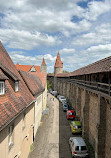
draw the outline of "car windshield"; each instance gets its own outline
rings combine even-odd
[[[70,112],[69,114],[68,112],[68,115],[72,115],[74,114]]]
[[[64,105],[64,107],[68,107],[68,105]]]
[[[61,99],[65,99],[65,97],[61,97]]]
[[[78,151],[79,151],[79,146],[75,146],[75,150]]]
[[[81,151],[87,150],[86,146],[81,146]]]

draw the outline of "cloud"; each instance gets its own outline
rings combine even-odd
[[[61,53],[59,54],[68,55],[75,53],[75,49],[71,49],[65,48],[59,51]]]
[[[7,43],[7,47],[10,48],[16,48],[20,49],[29,50],[36,48],[40,45],[45,45],[52,46],[56,44],[58,44],[62,41],[58,40],[57,41],[57,37],[50,36],[47,34],[42,34],[39,32],[31,33],[27,31],[22,31],[6,29],[0,29],[0,31],[1,39],[3,43]]]
[[[95,27],[91,32],[85,33],[81,35],[80,35],[74,39],[72,43],[74,44],[72,45],[78,46],[76,45],[81,46],[88,46],[98,44],[102,44],[106,43],[107,44],[111,42],[111,35],[110,37],[111,33],[111,23],[108,23],[104,24],[104,23],[100,25]]]
[[[88,7],[84,13],[83,16],[85,18],[88,20],[93,20],[93,21],[97,20],[97,18],[101,15],[110,11],[111,11],[111,1],[110,0],[106,0],[104,1],[92,1],[88,3]]]
[[[32,55],[28,56],[27,57],[26,52],[17,51],[13,51],[9,53],[12,59],[15,64],[17,63],[27,65],[41,65],[43,58],[43,56],[47,65],[54,64],[56,58],[54,55],[54,57],[50,54],[41,55],[31,56]]]

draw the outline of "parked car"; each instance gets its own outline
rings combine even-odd
[[[57,91],[53,91],[50,93],[56,97],[57,95]]]
[[[75,111],[73,110],[67,110],[66,115],[67,119],[74,119],[76,116]]]
[[[65,103],[63,105],[63,111],[67,111],[68,109],[68,105],[69,104]]]
[[[58,94],[57,97],[58,100],[61,95]]]
[[[75,109],[71,106],[68,106],[68,110],[73,110]]]
[[[80,158],[89,157],[88,150],[88,149],[84,140],[82,137],[70,137],[69,142],[70,147],[72,155],[73,158],[78,158],[79,157]]]
[[[82,126],[80,121],[71,121],[70,125],[72,133],[73,134],[78,133],[82,133]]]
[[[66,101],[66,98],[64,96],[60,96],[59,99],[60,102],[62,102]]]

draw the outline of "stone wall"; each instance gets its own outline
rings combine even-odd
[[[107,100],[106,97],[101,93],[90,89],[86,89],[86,88],[70,82],[67,82],[66,78],[61,80],[57,79],[57,90],[60,94],[65,96],[69,101],[76,111],[76,113],[80,118],[81,119],[83,128],[82,133],[83,137],[85,137],[93,147],[95,151],[95,158],[110,158],[111,156],[111,106],[110,102],[111,98],[107,96]]]

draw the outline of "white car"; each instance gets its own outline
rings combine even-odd
[[[57,91],[52,91],[51,94],[55,96],[57,96]]]
[[[63,96],[59,96],[59,101],[61,102],[65,102],[66,100],[67,99]]]
[[[87,157],[88,158],[89,156],[87,147],[85,142],[83,138],[81,137],[70,137],[69,141],[70,149],[71,149],[72,157],[77,158],[75,157],[86,158]]]

